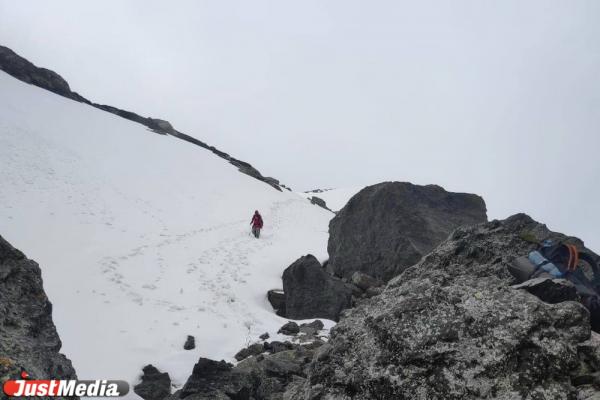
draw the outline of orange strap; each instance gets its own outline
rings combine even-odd
[[[569,251],[569,258],[568,265],[567,267],[568,271],[575,271],[578,265],[579,260],[579,256],[578,251],[575,245],[566,245]]]

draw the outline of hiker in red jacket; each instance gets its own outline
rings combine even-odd
[[[263,220],[258,210],[256,210],[252,218],[250,223],[252,226],[252,232],[256,238],[259,238],[260,234],[260,230],[262,229],[263,225]]]

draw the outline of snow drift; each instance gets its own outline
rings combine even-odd
[[[267,330],[272,337],[285,320],[275,315],[265,297],[268,289],[281,287],[281,271],[300,255],[310,253],[322,258],[326,255],[327,227],[331,214],[294,193],[278,190],[237,171],[235,167],[208,151],[172,137],[155,134],[140,125],[23,83],[0,71],[0,234],[41,265],[46,292],[54,305],[54,319],[63,343],[63,352],[71,359],[80,379],[138,379],[143,365],[151,363],[170,374],[175,384],[182,385],[199,356],[231,360],[237,350]],[[249,236],[249,221],[255,208],[261,211],[266,223],[260,241]],[[182,349],[187,335],[196,336],[196,349],[188,351]]]

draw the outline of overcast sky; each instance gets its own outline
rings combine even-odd
[[[557,229],[580,236],[600,252],[600,1],[349,1],[261,1],[162,1],[0,0],[0,42],[37,64],[53,69],[68,80],[72,88],[90,99],[171,121],[175,127],[255,165],[265,174],[274,176],[297,189],[355,186],[393,180],[440,184],[448,189],[480,193],[487,201],[490,217],[503,217],[521,210]]]

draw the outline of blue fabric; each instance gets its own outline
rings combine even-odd
[[[547,260],[542,254],[537,251],[533,251],[528,254],[528,259],[535,265],[536,269],[541,269],[546,272],[557,278],[563,277],[563,273],[552,263]]]

